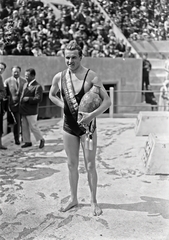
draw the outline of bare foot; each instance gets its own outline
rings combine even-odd
[[[78,205],[78,202],[76,201],[69,201],[66,207],[61,207],[60,211],[63,212],[65,212]]]
[[[98,216],[102,214],[102,210],[98,205],[97,203],[92,203],[91,205],[93,213],[94,216]]]

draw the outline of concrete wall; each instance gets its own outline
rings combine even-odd
[[[104,84],[108,84],[110,85],[117,84],[117,90],[122,91],[137,91],[141,90],[142,68],[142,59],[127,59],[123,60],[122,58],[115,59],[105,58],[85,58],[81,61],[85,67],[90,68],[96,72]],[[29,57],[15,56],[2,56],[1,60],[7,64],[7,68],[3,75],[4,80],[11,75],[11,67],[14,65],[19,65],[22,69],[22,76],[24,76],[24,71],[28,68],[32,67],[35,68],[37,74],[36,79],[41,83],[43,87],[47,85],[51,85],[53,77],[56,73],[65,69],[65,65],[64,58],[56,57],[35,57],[27,56]],[[137,92],[127,92],[123,93],[119,92],[116,97],[117,97],[118,105],[134,105],[140,103],[141,99],[141,93]],[[132,112],[134,108],[122,107],[118,107],[117,110],[119,112]]]

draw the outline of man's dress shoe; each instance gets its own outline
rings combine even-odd
[[[6,147],[2,145],[0,146],[0,150],[7,150],[7,147]]]
[[[33,146],[32,145],[32,143],[30,142],[29,142],[25,143],[25,144],[21,146],[21,148],[25,148]]]
[[[39,148],[43,148],[45,144],[45,140],[43,139],[40,140]]]
[[[19,140],[15,140],[15,144],[18,145],[20,145],[20,141]]]

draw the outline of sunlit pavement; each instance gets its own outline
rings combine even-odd
[[[38,145],[33,137],[33,146],[24,150],[19,146],[14,145],[12,133],[2,139],[4,143],[9,149],[6,151],[0,151],[0,184],[1,188],[0,197],[0,240],[54,240],[58,239],[73,240],[163,240],[169,239],[169,175],[158,175],[150,176],[145,174],[145,168],[142,160],[142,156],[147,137],[141,137],[135,136],[134,128],[135,124],[135,119],[117,119],[99,118],[97,121],[98,145],[96,163],[98,175],[98,190],[97,194],[98,202],[103,210],[103,214],[98,217],[93,217],[90,208],[90,194],[83,159],[82,151],[80,151],[78,196],[79,205],[65,213],[59,212],[60,206],[68,201],[70,192],[68,182],[68,174],[65,151],[64,152],[62,137],[62,120],[58,119],[39,121],[40,127],[44,135],[46,142],[45,148],[39,150]]]

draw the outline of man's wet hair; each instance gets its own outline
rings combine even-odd
[[[82,58],[83,52],[82,54],[82,49],[78,43],[74,40],[71,41],[66,45],[65,50],[72,50],[70,51],[78,50],[80,58],[81,56]]]

